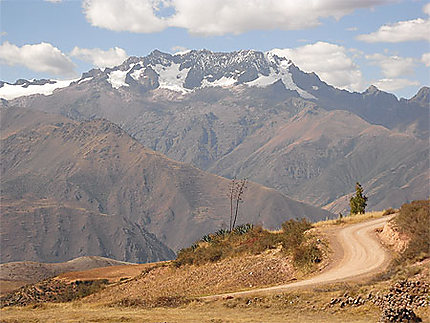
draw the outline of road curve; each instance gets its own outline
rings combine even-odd
[[[246,291],[221,294],[203,297],[203,299],[211,299],[230,296],[245,296],[251,294],[261,293],[280,292],[290,289],[302,287],[306,287],[329,283],[349,281],[376,273],[385,268],[388,263],[389,255],[379,242],[375,234],[375,230],[382,227],[392,217],[385,217],[377,219],[347,226],[339,230],[334,237],[334,243],[340,248],[334,248],[335,253],[333,259],[339,259],[335,263],[328,267],[324,271],[317,275],[308,279],[287,284],[264,288],[255,289]]]

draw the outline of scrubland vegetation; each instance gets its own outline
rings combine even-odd
[[[220,230],[213,234],[207,235],[190,247],[180,250],[174,264],[177,268],[187,264],[199,265],[211,262],[216,262],[226,258],[235,257],[247,254],[259,254],[267,250],[280,248],[286,256],[291,256],[296,266],[302,268],[310,268],[312,265],[321,261],[322,253],[317,241],[313,235],[307,231],[312,228],[312,224],[305,219],[301,220],[290,220],[283,223],[280,231],[274,232],[263,229],[260,225],[255,227],[249,224],[242,225],[237,227],[232,231]]]

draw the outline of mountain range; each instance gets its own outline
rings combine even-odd
[[[4,107],[17,106],[60,114],[79,121],[104,118],[116,124],[146,147],[158,151],[175,160],[191,164],[199,168],[228,178],[245,177],[299,200],[336,212],[347,212],[349,197],[357,180],[362,184],[369,198],[368,206],[372,209],[395,207],[415,198],[426,198],[429,194],[429,171],[428,152],[430,89],[424,86],[412,99],[399,99],[372,86],[362,93],[341,90],[322,82],[315,73],[304,73],[279,51],[260,52],[249,50],[227,53],[217,53],[205,50],[193,50],[173,55],[156,51],[145,57],[131,57],[118,67],[91,70],[66,86],[61,82],[51,95],[36,94],[2,101]],[[3,97],[14,88],[52,86],[52,81],[21,81],[14,85],[3,83],[0,93]]]

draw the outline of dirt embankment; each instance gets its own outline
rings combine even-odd
[[[378,234],[383,244],[398,253],[401,253],[406,250],[408,243],[410,239],[407,235],[401,233],[393,221],[388,221],[384,226],[382,231]]]

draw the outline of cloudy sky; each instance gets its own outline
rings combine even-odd
[[[362,91],[372,84],[383,90],[394,93],[399,97],[411,97],[421,86],[430,85],[430,2],[413,0],[195,0],[0,0],[1,11],[0,24],[0,80],[14,82],[20,78],[40,78],[71,79],[92,68],[119,65],[127,56],[145,56],[155,49],[172,53],[188,49],[207,49],[215,51],[231,51],[243,49],[267,50],[279,49],[279,53],[287,56],[304,71],[313,71],[329,84],[352,91]]]

